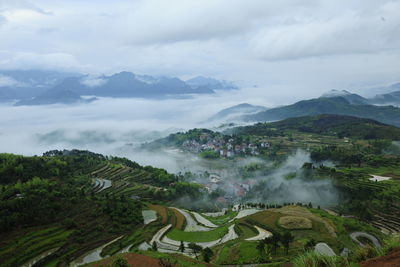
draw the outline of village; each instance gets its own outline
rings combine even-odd
[[[265,140],[260,141],[256,143],[247,142],[242,140],[237,139],[232,137],[228,139],[223,136],[218,136],[214,137],[206,133],[200,135],[199,140],[191,139],[185,140],[182,144],[182,150],[197,154],[208,151],[209,152],[214,152],[214,155],[221,157],[226,157],[230,158],[234,157],[238,155],[251,155],[255,156],[260,155],[260,149],[268,149],[271,147],[271,143]]]

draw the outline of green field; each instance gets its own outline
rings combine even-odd
[[[217,240],[223,237],[228,231],[228,226],[223,226],[214,229],[210,231],[202,232],[185,232],[181,230],[174,229],[170,231],[167,233],[167,237],[173,239],[173,240],[191,242],[207,242]]]
[[[230,220],[235,217],[238,213],[237,211],[228,210],[227,213],[221,216],[215,217],[211,216],[207,216],[203,215],[204,217],[213,223],[219,225],[227,223]]]

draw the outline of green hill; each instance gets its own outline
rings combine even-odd
[[[244,116],[243,119],[249,121],[271,121],[282,120],[288,118],[306,116],[310,115],[329,114],[345,115],[366,118],[373,119],[383,123],[400,126],[400,108],[392,106],[357,105],[352,105],[349,101],[342,97],[332,97],[328,98],[322,98],[300,101],[291,105],[275,108],[252,115]]]
[[[119,251],[131,241],[142,242],[147,236],[144,230],[142,210],[146,205],[144,201],[171,203],[183,195],[200,196],[202,192],[199,186],[180,181],[180,177],[168,173],[164,170],[148,166],[144,167],[125,158],[109,157],[86,151],[73,150],[55,151],[46,152],[43,156],[28,157],[11,154],[0,154],[0,267],[20,266],[38,255],[53,250],[58,250],[37,266],[52,266],[61,265],[113,240],[122,246],[113,250]]]
[[[287,131],[289,130],[310,133],[325,135],[329,135],[341,137],[346,137],[358,139],[381,139],[400,140],[400,128],[375,121],[376,120],[355,117],[342,115],[337,115],[326,114],[322,115],[306,116],[301,117],[291,118],[280,121],[269,123],[259,123],[252,126],[240,127],[236,128],[235,133],[242,134],[265,135],[272,132]]]

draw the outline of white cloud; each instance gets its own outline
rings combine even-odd
[[[88,86],[89,87],[97,87],[102,85],[106,83],[108,81],[105,79],[97,76],[89,75],[84,77],[83,77],[80,82],[84,85]]]
[[[43,54],[27,52],[20,52],[0,51],[0,69],[45,69],[50,70],[57,69],[55,70],[74,71],[84,71],[87,66],[84,66],[78,62],[78,61],[73,55],[64,53],[51,53]]]
[[[253,36],[250,45],[256,55],[264,59],[271,60],[304,58],[306,57],[349,54],[372,53],[377,53],[390,50],[398,50],[400,46],[400,36],[398,33],[400,26],[400,3],[391,3],[380,6],[377,10],[372,10],[366,14],[354,10],[346,11],[327,17],[310,18],[306,20],[288,24],[280,25],[276,27],[266,27]]]
[[[188,77],[203,75],[230,80],[244,80],[251,84],[256,84],[273,94],[272,87],[278,84],[282,93],[292,96],[292,91],[304,90],[304,95],[333,88],[344,89],[370,83],[384,84],[400,80],[400,63],[396,59],[400,58],[399,43],[399,1],[352,0],[345,3],[334,0],[300,0],[265,1],[219,0],[189,1],[184,0],[88,1],[59,1],[39,0],[33,1],[35,6],[23,5],[10,7],[11,0],[0,2],[0,17],[2,13],[1,4],[8,3],[7,23],[0,26],[0,68],[38,68],[81,71],[88,73],[109,73],[127,70],[142,74]]]
[[[6,76],[2,75],[0,75],[0,87],[18,86],[22,86],[23,85],[11,77]]]

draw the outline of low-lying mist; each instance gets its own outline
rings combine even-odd
[[[302,169],[303,164],[307,162],[312,162],[309,154],[299,149],[294,155],[289,156],[287,160],[278,168],[269,175],[257,177],[258,184],[252,188],[245,199],[251,202],[259,202],[275,204],[298,202],[305,203],[311,202],[313,205],[330,206],[337,204],[338,200],[338,192],[330,181],[326,179],[317,179],[309,176],[306,171]]]

